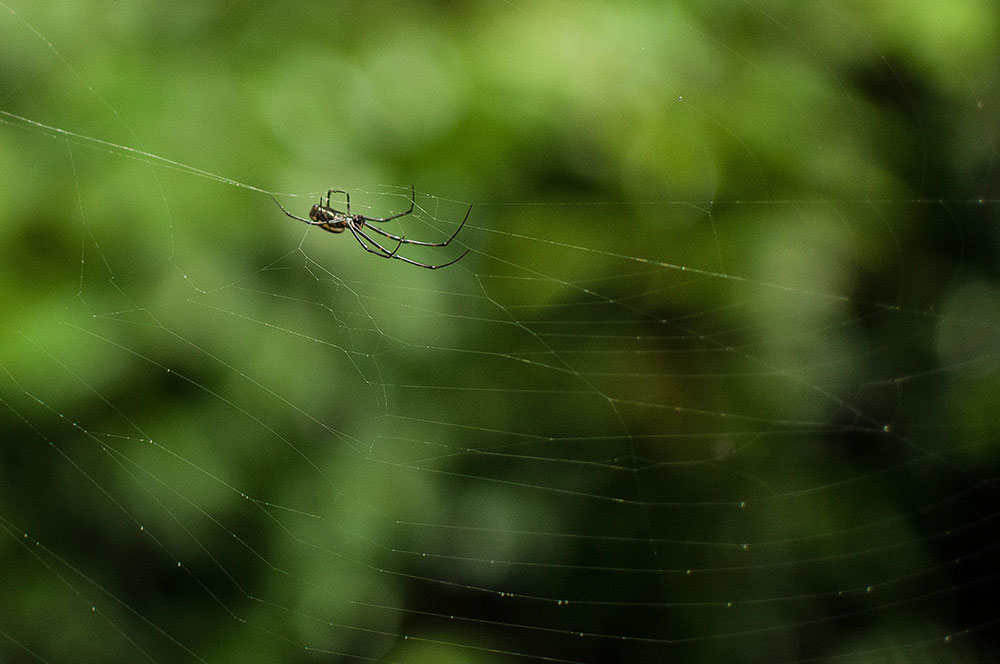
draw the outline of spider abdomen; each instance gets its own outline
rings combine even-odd
[[[312,207],[309,214],[310,219],[318,223],[319,227],[331,233],[339,233],[344,231],[348,220],[341,214],[336,211],[317,205]]]

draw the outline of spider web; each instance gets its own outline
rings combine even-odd
[[[748,21],[749,44],[731,26],[677,4],[620,18],[590,5],[464,7],[479,39],[472,44],[409,8],[403,20],[340,8],[354,26],[377,20],[381,31],[441,30],[305,62],[336,77],[358,108],[382,115],[364,155],[303,100],[318,77],[290,56],[258,76],[259,92],[239,88],[244,69],[263,64],[262,44],[316,22],[304,13],[282,19],[218,4],[189,25],[174,16],[180,63],[191,49],[215,45],[238,74],[219,78],[251,108],[238,119],[221,105],[196,116],[218,126],[219,136],[186,135],[194,123],[185,96],[154,118],[142,112],[143,92],[121,88],[130,71],[105,71],[84,34],[102,36],[102,56],[144,53],[143,31],[168,19],[118,7],[111,20],[5,4],[0,30],[19,59],[0,90],[5,254],[0,385],[3,593],[12,609],[0,615],[0,643],[11,659],[142,661],[643,661],[865,661],[985,658],[996,645],[997,385],[1000,316],[994,262],[996,113],[975,100],[996,98],[996,85],[953,94],[972,121],[953,130],[969,157],[962,178],[927,157],[947,153],[927,124],[948,105],[914,97],[934,74],[913,81],[880,50],[896,43],[885,21],[828,3],[800,13],[779,3],[740,4],[731,22]],[[407,256],[434,263],[471,252],[446,270],[430,271],[365,254],[353,241],[289,221],[264,194],[281,195],[299,215],[331,186],[351,190],[353,211],[383,217],[409,206],[409,175],[388,184],[375,149],[417,156],[439,154],[415,137],[447,123],[463,139],[439,151],[469,160],[413,163],[417,209],[386,229],[428,242],[446,239],[473,204],[468,224],[447,249],[405,247]],[[491,176],[493,146],[456,117],[480,108],[460,91],[456,52],[475,47],[498,69],[485,80],[541,105],[546,93],[567,95],[591,114],[540,123],[528,113],[502,119],[535,135],[517,173]],[[640,139],[622,146],[627,177],[609,195],[598,128],[621,133],[654,92],[663,124],[631,124]],[[906,131],[914,135],[915,152],[869,162],[856,133],[889,143]],[[830,25],[868,60],[848,65],[819,25]],[[537,55],[503,48],[507,40],[549,47],[550,67],[537,67]],[[625,31],[636,39],[622,51],[579,50]],[[738,115],[715,107],[713,84],[733,103],[750,99]],[[361,110],[324,108],[363,132]],[[409,115],[405,127],[385,102],[390,89]],[[774,64],[773,41],[796,56],[788,68]],[[669,145],[674,158],[664,168],[649,145]],[[747,118],[768,108],[784,116],[756,125]],[[752,102],[754,90],[778,95],[770,108]],[[785,148],[786,132],[821,144]],[[979,7],[985,35],[997,16]],[[855,93],[852,66],[871,94]],[[185,81],[213,71],[192,64]],[[908,118],[891,104],[931,114]],[[885,89],[902,98],[877,105]],[[737,73],[707,72],[724,62]]]

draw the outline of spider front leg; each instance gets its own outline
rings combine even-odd
[[[345,195],[346,201],[346,212],[349,216],[351,214],[350,209],[350,198],[349,193],[343,190],[338,190],[332,189],[328,191],[326,199],[326,207],[330,209],[330,198],[333,193],[341,193]]]
[[[471,212],[472,206],[471,204],[465,216],[459,226],[449,238],[442,242],[429,242],[410,240],[390,233],[371,224],[365,224],[368,228],[385,237],[405,243],[433,247],[440,247],[447,246],[458,234],[464,226]]]
[[[361,228],[353,226],[355,225],[350,223],[346,226],[351,232],[355,238],[365,251],[387,259],[392,258],[402,258],[396,254],[403,242],[398,242],[396,247],[391,252],[365,233]],[[362,238],[375,246],[378,250],[373,249],[365,244]]]
[[[412,213],[415,206],[415,190],[413,185],[411,183],[411,204],[408,210],[388,217],[381,218],[362,216],[365,221],[386,222]]]

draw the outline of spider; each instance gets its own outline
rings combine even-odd
[[[392,234],[372,224],[371,222],[387,222],[412,213],[415,205],[415,191],[411,184],[411,204],[408,210],[384,218],[372,217],[350,213],[350,196],[345,190],[329,189],[325,200],[321,197],[319,203],[312,206],[307,219],[293,215],[287,210],[272,196],[279,208],[289,217],[332,233],[340,233],[348,229],[365,251],[387,259],[397,259],[413,265],[428,269],[438,269],[456,263],[468,253],[468,249],[455,259],[445,263],[434,265],[419,262],[396,254],[403,243],[431,247],[446,247],[458,234],[464,226],[472,208],[471,204],[463,220],[452,236],[443,242],[428,242],[405,239],[405,237]],[[331,208],[330,198],[333,193],[345,194],[346,201],[346,213]],[[366,228],[398,243],[393,249],[389,250],[365,232]]]

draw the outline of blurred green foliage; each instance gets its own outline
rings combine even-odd
[[[0,475],[2,650],[47,661],[315,661],[488,662],[549,657],[572,661],[780,661],[837,657],[932,661],[982,657],[991,647],[995,494],[998,331],[996,256],[1000,12],[994,2],[566,2],[34,3],[0,2],[0,303]],[[462,241],[472,253],[448,270],[427,271],[366,255],[349,237],[322,234],[289,221],[264,193],[276,192],[298,215],[331,187],[350,191],[355,212],[378,216],[404,208],[411,182],[419,193],[407,237],[444,237],[474,204]]]

